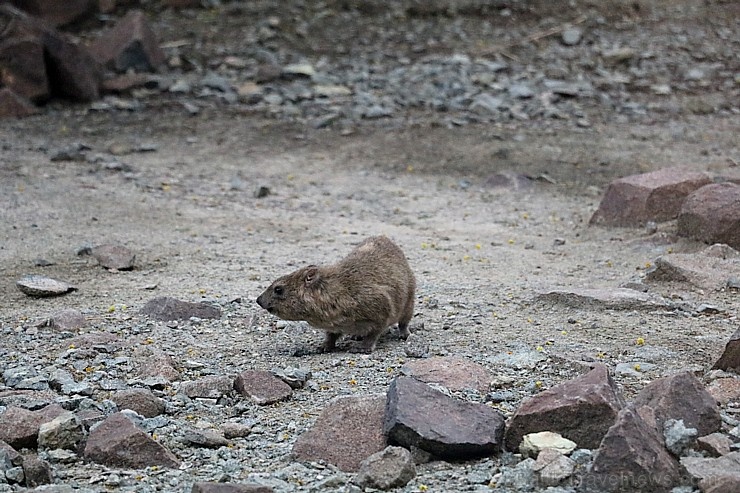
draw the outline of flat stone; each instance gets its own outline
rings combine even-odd
[[[572,380],[564,382],[531,397],[523,402],[509,421],[505,437],[506,449],[513,451],[517,451],[524,435],[542,431],[553,431],[574,442],[581,448],[597,448],[599,444],[625,403],[609,373],[605,365],[598,364],[589,372]]]
[[[217,319],[221,317],[221,310],[214,306],[203,303],[194,303],[182,301],[171,297],[159,297],[148,301],[140,311],[140,313],[156,320],[163,321],[184,320],[188,320],[192,317],[203,319]]]
[[[325,407],[310,430],[298,437],[292,449],[292,454],[297,461],[314,461],[323,460],[346,472],[353,472],[358,470],[362,461],[374,453],[381,451],[386,447],[386,439],[383,429],[383,421],[386,399],[385,395],[369,395],[365,396],[341,396],[334,399]]]
[[[718,406],[716,402],[698,379],[691,372],[683,372],[655,380],[643,388],[633,401],[634,407],[647,406],[653,409],[658,423],[658,427],[662,430],[664,422],[670,419],[682,420],[687,428],[695,428],[700,436],[709,434],[718,431],[721,425],[721,419]]]
[[[405,486],[408,482],[416,476],[416,468],[411,454],[406,448],[389,446],[363,460],[353,482],[363,488],[371,488],[383,490],[388,490]]]
[[[210,429],[198,430],[200,429],[187,429],[183,435],[183,442],[189,445],[210,448],[217,448],[228,445],[228,440],[218,431]]]
[[[723,352],[712,368],[740,373],[740,329],[737,329],[730,337]]]
[[[733,440],[723,433],[716,432],[711,434],[697,438],[697,448],[708,453],[712,456],[717,457],[728,454],[732,451],[731,447],[734,442]]]
[[[232,376],[207,376],[194,381],[185,381],[180,384],[179,391],[180,392],[191,398],[209,398],[218,399],[229,394],[234,390],[235,378]]]
[[[154,395],[150,389],[138,388],[117,391],[110,398],[117,405],[119,410],[129,409],[144,417],[149,418],[161,415],[165,410],[166,406],[164,401],[160,398]]]
[[[608,288],[598,289],[576,288],[568,289],[555,289],[537,295],[536,299],[540,302],[554,303],[577,308],[591,308],[621,310],[652,310],[663,309],[668,306],[668,302],[661,297],[643,292],[627,288]]]
[[[740,250],[740,185],[727,182],[703,186],[689,195],[684,202],[678,217],[677,229],[678,235],[709,243],[723,243]]]
[[[655,266],[646,275],[647,280],[666,282],[680,282],[687,283],[702,289],[717,290],[726,288],[732,278],[740,278],[740,253],[727,245],[715,244],[698,253],[684,254],[669,254],[658,257],[655,261]]]
[[[399,445],[409,448],[413,446],[447,459],[460,459],[492,455],[501,451],[504,426],[504,417],[496,410],[486,405],[467,402],[450,397],[424,383],[411,377],[399,376],[394,379],[389,388],[384,423],[384,429],[390,443]]]
[[[135,257],[135,253],[125,246],[109,244],[97,245],[91,249],[91,254],[98,262],[101,266],[107,269],[118,270],[130,270],[134,268]]]
[[[543,486],[548,487],[554,487],[573,475],[576,467],[576,462],[556,450],[550,448],[541,450],[532,468],[538,478],[539,483]]]
[[[30,275],[22,278],[15,283],[18,289],[25,294],[32,297],[48,297],[66,294],[77,289],[73,286],[65,282],[39,275]]]
[[[24,448],[35,449],[37,446],[39,427],[44,423],[52,420],[66,411],[59,405],[53,404],[36,411],[30,411],[19,407],[9,406],[0,416],[0,439],[15,449],[20,449]]]
[[[540,452],[546,449],[551,449],[556,451],[561,454],[565,455],[569,454],[576,449],[577,444],[570,440],[563,438],[560,434],[548,431],[531,433],[524,436],[519,447],[519,452],[525,457],[537,458]]]
[[[708,175],[680,168],[665,168],[651,172],[625,177],[614,181],[609,185],[599,207],[590,220],[590,224],[627,227],[642,227],[649,221],[661,222],[674,219],[678,216],[685,198],[692,192],[712,182]]]
[[[97,61],[111,69],[122,73],[132,69],[139,72],[151,72],[164,63],[166,58],[159,46],[154,33],[151,29],[145,14],[139,10],[133,9],[117,22],[113,28],[91,43],[90,50]]]
[[[717,458],[682,457],[681,462],[691,477],[698,481],[703,492],[713,491],[714,492],[735,492],[739,491],[740,485],[740,451],[736,451]],[[731,489],[726,489],[730,486],[734,487]]]
[[[585,493],[591,493],[635,491],[668,492],[682,482],[682,470],[680,464],[663,446],[663,440],[652,425],[644,421],[641,414],[631,406],[620,411],[615,422],[604,437],[592,466],[582,478],[579,490]],[[650,414],[649,408],[645,413]]]
[[[111,415],[91,429],[84,451],[84,456],[87,460],[113,467],[120,467],[137,469],[153,466],[159,466],[173,468],[179,467],[179,460],[166,448],[154,440],[146,433],[138,428],[123,414],[119,412]]]
[[[20,118],[36,114],[37,114],[41,111],[35,106],[34,106],[30,100],[16,93],[11,88],[4,87],[0,89],[0,119],[5,118]],[[2,56],[2,49],[0,49],[0,56]]]
[[[247,437],[251,432],[252,426],[248,424],[241,423],[235,422],[226,422],[221,425],[221,430],[225,438],[229,439]]]
[[[445,357],[437,356],[430,358],[410,361],[401,368],[401,373],[426,383],[433,383],[441,385],[452,391],[461,391],[467,389],[473,389],[482,394],[486,393],[489,389],[492,376],[484,366],[458,356]]]
[[[191,490],[191,493],[273,493],[273,488],[266,486],[253,483],[233,483],[211,482],[195,482]]]
[[[242,395],[251,398],[257,405],[265,405],[289,399],[292,394],[292,388],[287,384],[268,371],[256,370],[246,370],[238,375],[234,383],[234,388]]]

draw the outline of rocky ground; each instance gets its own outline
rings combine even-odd
[[[166,57],[165,66],[144,85],[84,105],[52,100],[37,117],[0,121],[0,269],[2,273],[0,323],[0,411],[16,406],[35,411],[56,402],[90,420],[116,412],[119,392],[145,388],[159,396],[165,410],[140,422],[148,434],[174,454],[178,467],[112,468],[40,445],[40,457],[51,465],[54,483],[80,491],[189,491],[194,481],[254,481],[282,491],[357,491],[352,474],[316,461],[293,461],[291,447],[335,397],[385,394],[403,366],[421,356],[456,356],[485,367],[491,378],[487,389],[454,391],[456,398],[493,406],[509,419],[526,398],[584,373],[595,361],[606,364],[627,401],[656,379],[688,369],[707,385],[737,377],[710,370],[738,325],[738,287],[645,279],[660,255],[701,252],[707,245],[676,236],[676,221],[623,229],[588,226],[608,183],[617,177],[677,165],[729,179],[738,179],[739,17],[735,2],[610,2],[594,9],[582,2],[554,11],[547,2],[302,2],[227,2],[207,8],[175,10],[142,1]],[[392,332],[371,355],[350,354],[346,341],[335,354],[318,353],[323,334],[302,323],[282,323],[260,309],[253,300],[276,277],[308,263],[334,262],[367,236],[386,233],[403,248],[419,281],[414,338],[403,343]],[[505,452],[482,460],[422,462],[403,491],[472,491],[546,486],[500,481],[522,458]],[[311,376],[285,400],[263,406],[231,389],[187,395],[188,382],[223,376],[229,383],[244,370],[305,369]],[[553,289],[599,288],[609,290],[626,285],[645,290],[661,304],[562,303],[538,295]],[[217,306],[220,316],[161,322],[140,311],[149,300],[163,296]],[[15,283],[29,273],[65,281],[77,289],[62,296],[42,298],[22,294]],[[134,270],[103,269],[91,246],[120,244],[135,253]],[[736,392],[721,400],[722,433],[736,442],[740,400]],[[123,7],[74,31],[88,43],[126,13]],[[21,491],[23,480],[11,463],[0,491]],[[203,443],[202,430],[232,431],[227,445]],[[85,320],[66,322],[60,311],[77,310]],[[575,480],[566,480],[561,491],[574,491]]]

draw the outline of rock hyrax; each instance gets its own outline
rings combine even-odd
[[[257,298],[257,302],[262,308],[284,320],[304,321],[327,332],[323,351],[332,351],[338,338],[343,334],[362,337],[363,341],[357,351],[372,352],[380,336],[392,325],[397,323],[401,337],[405,339],[409,334],[408,324],[412,318],[416,285],[414,276],[401,249],[386,236],[377,236],[366,239],[347,256],[336,264],[319,266],[309,265],[276,280]]]

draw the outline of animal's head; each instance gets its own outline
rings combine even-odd
[[[319,268],[315,265],[309,265],[275,280],[256,300],[260,307],[284,320],[307,320],[311,316],[312,294],[321,281]]]

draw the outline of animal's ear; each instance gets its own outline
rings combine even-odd
[[[318,267],[315,265],[310,265],[305,268],[304,277],[304,282],[306,286],[310,287],[315,284],[319,280],[319,276]]]

